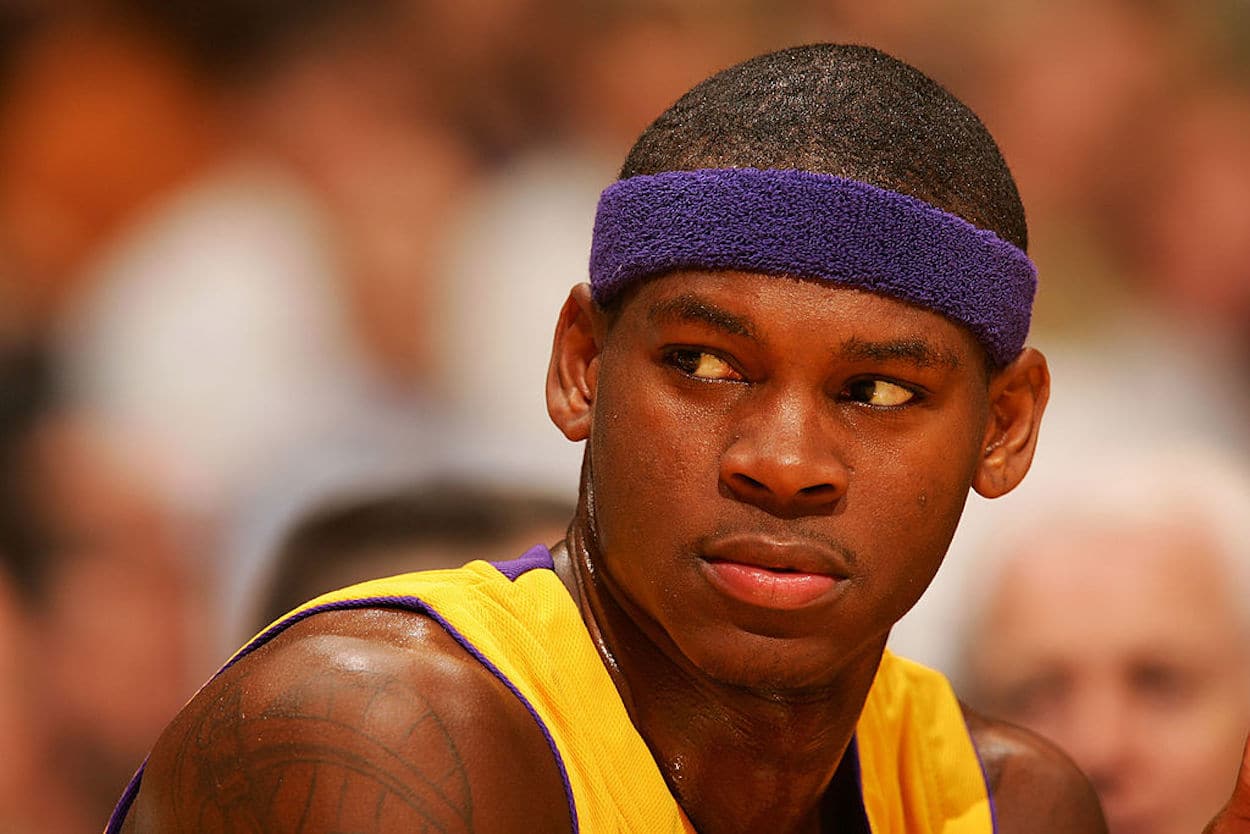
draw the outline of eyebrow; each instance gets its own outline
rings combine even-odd
[[[687,321],[700,322],[736,335],[752,339],[756,338],[748,318],[727,311],[716,306],[697,294],[687,293],[656,303],[648,312],[648,319],[654,323],[669,321]]]
[[[936,346],[923,338],[915,337],[878,341],[870,341],[852,337],[842,343],[839,353],[844,359],[878,361],[901,360],[907,361],[918,367],[925,368],[943,365],[952,369],[959,369],[963,363],[956,352]]]

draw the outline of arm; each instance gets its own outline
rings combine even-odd
[[[349,831],[362,833],[569,831],[570,824],[563,786],[548,745],[531,716],[503,685],[430,620],[407,612],[375,610],[321,614],[297,625],[220,676],[193,699],[157,742],[126,830],[138,834],[241,832],[271,834]]]
[[[994,806],[998,832],[1002,834],[1106,834],[1106,826],[1098,799],[1090,783],[1065,754],[1035,734],[1010,724],[985,718],[965,707],[964,712],[974,744],[982,761]]]
[[[1250,739],[1248,739],[1233,794],[1229,802],[1204,830],[1204,834],[1250,834]]]

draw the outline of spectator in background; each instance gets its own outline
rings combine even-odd
[[[22,830],[75,834],[96,831],[120,784],[205,668],[195,580],[169,520],[127,461],[116,458],[86,424],[61,409],[40,356],[12,354],[4,361],[0,385],[0,589],[13,591],[5,654],[0,659],[0,692],[16,713],[8,718],[19,732],[3,732],[6,774],[0,774],[0,807],[0,820]]]
[[[727,0],[705,14],[683,0],[493,0],[482,2],[383,0],[103,0],[16,0],[0,7],[0,352],[17,339],[49,341],[88,414],[73,418],[98,452],[106,440],[90,421],[108,420],[109,459],[147,468],[118,480],[141,481],[151,512],[203,521],[175,541],[225,573],[226,643],[235,644],[248,612],[243,595],[283,526],[331,493],[407,483],[425,467],[446,462],[442,407],[456,412],[455,425],[533,435],[520,448],[477,442],[455,460],[496,475],[506,464],[517,482],[568,483],[576,458],[543,463],[544,437],[572,452],[549,427],[531,373],[543,374],[547,357],[512,344],[550,338],[545,287],[564,288],[584,273],[591,205],[607,178],[597,148],[630,131],[633,114],[661,109],[655,97],[748,52],[783,42],[826,39],[879,43],[961,88],[998,135],[1029,200],[1034,256],[1045,274],[1035,316],[1036,333],[1054,362],[1053,339],[1072,340],[1082,358],[1105,352],[1089,335],[1133,331],[1116,355],[1131,362],[1139,413],[1116,429],[1146,433],[1144,413],[1194,402],[1195,378],[1215,377],[1240,405],[1232,420],[1246,441],[1246,365],[1228,361],[1250,356],[1244,252],[1246,5],[1236,0],[1208,4],[1061,1],[1034,6],[977,0],[905,0],[885,8],[842,0]],[[428,257],[449,221],[457,231],[450,267]],[[1168,368],[1142,392],[1139,371],[1162,356]],[[468,218],[455,223],[463,191],[472,195]],[[1066,369],[1056,374],[1059,398],[1071,387]],[[492,176],[481,189],[467,189],[487,165]]]
[[[45,26],[17,76],[6,123],[5,186],[0,192],[11,270],[30,287],[64,287],[43,313],[73,398],[141,449],[163,491],[186,509],[211,516],[233,505],[316,436],[411,397],[421,387],[424,249],[462,169],[454,147],[422,119],[420,74],[407,51],[404,4],[381,0],[314,4],[164,3],[118,0],[85,11],[70,7]]]
[[[1109,320],[1095,349],[1046,344],[1054,385],[1032,470],[1020,489],[993,504],[971,497],[947,558],[930,592],[892,631],[891,646],[947,673],[962,699],[1035,729],[1052,730],[1016,706],[1004,712],[1002,697],[988,699],[981,675],[990,652],[1019,650],[1018,658],[1031,672],[1004,660],[1002,673],[1044,680],[1049,704],[1064,698],[1083,709],[1124,696],[1112,717],[1075,742],[1071,725],[1052,736],[1084,767],[1100,792],[1113,831],[1198,831],[1223,799],[1211,791],[1232,784],[1240,748],[1250,727],[1250,695],[1243,687],[1250,664],[1235,655],[1250,647],[1239,624],[1181,664],[1174,660],[1179,640],[1193,638],[1194,615],[1208,616],[1204,628],[1214,628],[1233,611],[1249,615],[1245,590],[1220,613],[1216,596],[1188,610],[1204,552],[1216,552],[1227,593],[1244,587],[1234,570],[1250,571],[1250,500],[1244,480],[1250,467],[1239,388],[1219,366],[1199,363],[1168,339],[1147,342]],[[1135,731],[1132,721],[1150,713],[1145,678],[1156,672],[1200,671],[1205,662],[1209,686],[1196,688]],[[1016,563],[1049,574],[1049,584],[1005,587]],[[1168,733],[1181,730],[1187,717],[1213,719],[1171,750]],[[1189,553],[1195,570],[1176,577],[1173,545]],[[1132,828],[1128,823],[1142,813],[1152,813],[1161,827]],[[1019,614],[1021,630],[995,620],[994,612]],[[1190,788],[1190,779],[1215,781],[1199,790]],[[1157,604],[1147,594],[1169,589]],[[1221,655],[1226,668],[1209,665]]]
[[[30,438],[28,464],[17,471],[28,480],[37,520],[48,531],[48,547],[36,568],[34,587],[24,588],[32,652],[40,660],[28,673],[36,688],[38,716],[46,722],[54,772],[68,783],[95,822],[148,738],[156,738],[162,717],[177,708],[204,668],[200,584],[162,508],[128,464],[94,441],[89,428],[68,417],[52,417]]]
[[[81,806],[57,778],[40,779],[50,752],[36,706],[36,690],[30,685],[28,670],[38,663],[32,652],[27,614],[30,585],[44,554],[43,531],[30,521],[30,492],[20,465],[27,438],[47,407],[50,396],[44,356],[6,344],[0,355],[0,737],[5,755],[0,756],[0,831],[21,834],[49,831],[81,831],[85,822]]]
[[[415,571],[457,567],[472,560],[505,561],[537,543],[553,543],[563,538],[573,507],[571,503],[541,494],[448,481],[432,481],[412,489],[329,504],[308,515],[289,532],[262,588],[254,632],[300,604],[324,593],[370,579]]]
[[[1250,473],[1229,453],[1179,446],[1073,459],[1066,479],[1052,479],[1048,491],[1033,490],[1030,502],[983,534],[983,553],[965,596],[964,654],[953,683],[973,707],[1033,729],[1063,747],[1090,778],[1100,796],[1112,834],[1186,834],[1199,831],[1230,794],[1250,722]]]
[[[1153,139],[1151,157],[1144,161],[1144,196],[1120,215],[1125,218],[1138,288],[1158,302],[1167,315],[1185,328],[1186,337],[1236,370],[1240,379],[1250,378],[1250,233],[1250,106],[1245,91],[1207,82],[1201,89],[1191,91],[1183,107],[1178,107],[1172,129]]]
[[[26,661],[20,615],[20,601],[6,572],[0,572],[0,738],[4,738],[5,754],[0,760],[0,831],[24,834],[38,830],[32,818],[35,814],[29,807],[28,797],[35,786],[31,766],[38,758],[36,745],[28,726],[29,708],[21,682]]]
[[[475,440],[466,447],[466,458],[480,457],[474,448],[484,437],[507,442],[505,456],[549,489],[567,491],[580,472],[580,455],[551,426],[541,392],[549,358],[551,324],[573,283],[585,279],[595,206],[604,183],[616,176],[618,148],[628,145],[655,115],[701,78],[759,49],[755,20],[744,13],[743,3],[725,2],[704,9],[671,0],[540,0],[528,4],[557,12],[546,38],[555,67],[547,79],[548,94],[562,105],[555,115],[542,114],[545,132],[485,172],[466,196],[463,212],[453,221],[437,269],[438,314],[429,331],[437,352],[437,392]],[[525,2],[496,0],[490,4],[517,11]],[[481,334],[466,351],[465,333]]]
[[[463,154],[429,112],[407,3],[386,0],[270,3],[112,1],[58,6],[31,35],[14,68],[0,135],[0,225],[6,276],[12,277],[31,338],[48,343],[71,405],[94,423],[175,515],[202,530],[192,552],[209,571],[204,578],[228,600],[244,583],[234,531],[271,510],[269,496],[313,481],[342,488],[397,469],[410,478],[440,441],[436,410],[424,397],[427,254],[467,167]]]

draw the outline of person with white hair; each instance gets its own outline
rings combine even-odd
[[[1174,834],[1200,831],[1232,790],[1250,721],[1250,472],[1236,456],[1211,448],[1169,443],[1153,448],[1103,450],[1034,488],[1029,501],[981,532],[977,565],[965,584],[961,648],[953,679],[958,691],[975,708],[1033,729],[1062,747],[1088,775],[1100,797],[1111,833]]]

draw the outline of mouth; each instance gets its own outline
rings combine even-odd
[[[704,548],[701,566],[710,583],[719,591],[736,600],[756,607],[784,611],[793,611],[819,604],[831,596],[848,576],[844,557],[830,548],[807,541],[789,541],[756,536],[739,535],[715,539]]]

